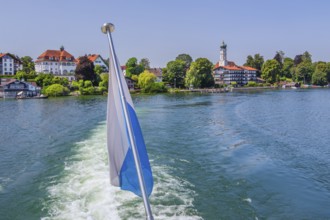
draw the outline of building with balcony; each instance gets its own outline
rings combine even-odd
[[[74,80],[74,76],[76,67],[76,60],[73,55],[72,55],[65,50],[63,46],[58,50],[47,50],[39,56],[35,62],[35,69],[37,73],[54,74],[52,75],[68,78],[69,82],[70,81]]]
[[[242,86],[246,85],[249,81],[257,81],[256,73],[257,75],[257,69],[247,66],[239,66],[234,63],[235,62],[229,61],[227,59],[227,45],[223,42],[221,46],[220,47],[220,60],[216,64],[214,67],[213,72],[213,76],[216,84],[223,84],[230,85],[233,81],[234,83],[235,81],[238,86]]]
[[[6,53],[0,53],[0,75],[15,75],[17,71],[22,69],[22,62],[18,57],[13,55],[14,54]]]
[[[0,79],[0,98],[15,98],[19,95],[22,97],[33,97],[39,95],[40,95],[41,89],[41,88],[37,86],[35,82],[28,82],[20,81],[16,79],[4,78],[6,79]]]

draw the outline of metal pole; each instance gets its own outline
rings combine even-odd
[[[122,97],[121,101],[123,109],[124,109],[124,114],[125,122],[127,127],[132,150],[137,173],[141,192],[144,204],[147,220],[154,220],[151,209],[148,197],[146,193],[146,189],[142,170],[139,157],[135,140],[133,133],[133,129],[131,125],[131,120],[127,109],[126,102],[126,98],[123,91],[123,88],[120,75],[119,74],[119,67],[115,53],[111,34],[114,30],[114,25],[110,23],[105,23],[102,27],[101,29],[103,33],[107,34],[109,43],[110,56],[113,60],[115,71],[116,76],[119,88],[119,92],[121,97]]]

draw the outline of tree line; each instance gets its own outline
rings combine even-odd
[[[253,67],[258,70],[258,76],[265,80],[269,83],[273,84],[283,82],[295,82],[303,84],[310,84],[322,86],[327,85],[330,81],[330,62],[316,61],[318,62],[312,62],[312,56],[307,50],[302,54],[297,54],[294,58],[286,57],[284,51],[277,51],[273,59],[269,59],[264,62],[264,58],[259,54],[251,55],[247,56],[246,62],[244,65]]]
[[[129,58],[126,63],[126,76],[135,81],[137,88],[146,93],[162,92],[166,92],[168,87],[175,88],[208,88],[216,86],[212,75],[214,64],[206,58],[198,58],[194,61],[189,54],[179,54],[175,59],[168,62],[162,70],[162,82],[157,82],[157,78],[152,72],[150,66],[150,62],[148,58],[142,58],[139,62],[136,57]],[[286,57],[284,51],[277,51],[273,59],[265,60],[259,53],[254,55],[248,55],[244,66],[249,66],[257,69],[257,76],[262,78],[269,84],[278,84],[282,82],[297,82],[303,84],[310,84],[323,86],[328,84],[330,80],[330,62],[326,62],[320,61],[316,62],[312,62],[312,56],[307,50],[302,54],[298,54],[294,58]],[[97,94],[102,94],[108,90],[108,73],[104,73],[101,67],[92,63],[86,55],[80,58],[75,71],[75,78],[77,79],[70,84],[67,79],[49,74],[36,74],[34,63],[30,56],[21,57],[23,69],[16,73],[15,78],[36,82],[38,86],[42,87],[45,94],[52,95],[49,91],[53,91],[54,87],[64,94],[77,91],[82,95]],[[47,91],[50,86],[53,87]]]

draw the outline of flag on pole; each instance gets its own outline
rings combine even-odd
[[[132,144],[129,135],[129,126],[131,126],[140,162],[146,190],[148,196],[151,194],[153,186],[153,180],[152,173],[143,137],[139,123],[124,75],[121,70],[118,60],[114,51],[110,53],[109,66],[109,85],[107,111],[107,142],[109,157],[110,172],[111,184],[120,187],[124,190],[128,190],[139,196],[142,196],[136,167],[132,150]],[[125,111],[128,115],[128,119],[125,115]]]

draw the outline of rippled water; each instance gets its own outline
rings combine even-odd
[[[289,90],[200,95],[199,94],[173,95],[137,96],[133,97],[144,135],[155,179],[155,188],[150,198],[155,219],[330,219],[330,139],[328,135],[330,131],[330,92],[327,88],[319,90]],[[72,97],[43,100],[0,100],[0,141],[0,219],[145,219],[141,199],[128,192],[119,190],[109,184],[108,166],[105,142],[106,138],[105,113],[106,97]]]

